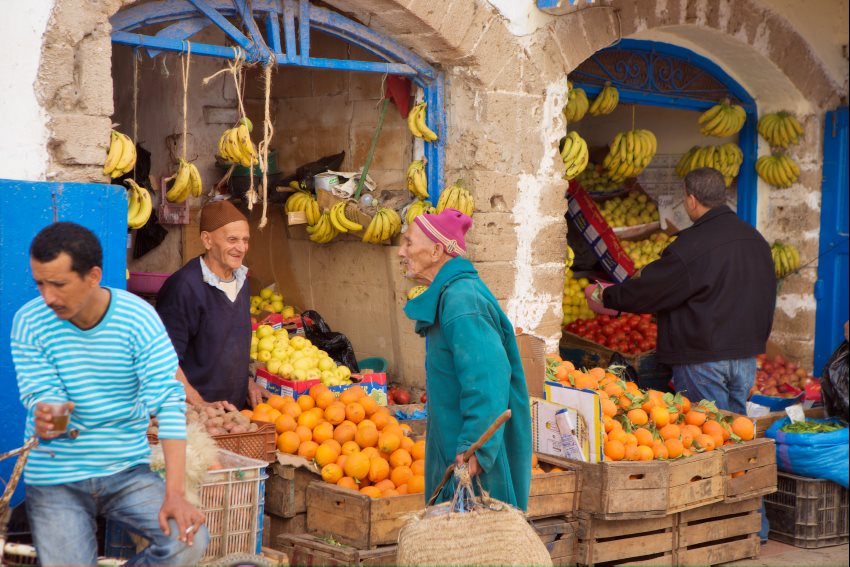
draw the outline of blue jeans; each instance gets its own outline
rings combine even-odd
[[[171,536],[166,536],[159,527],[158,515],[165,496],[164,481],[145,464],[133,467],[110,476],[57,485],[43,486],[27,485],[26,490],[26,503],[35,545],[41,565],[97,565],[96,516],[101,515],[149,541],[150,545],[128,561],[125,565],[197,565],[204,554],[210,539],[205,525],[195,533],[194,544],[190,547],[176,539],[179,534],[175,520],[169,520]]]
[[[746,416],[746,402],[749,396],[749,391],[754,382],[756,371],[756,363],[755,358],[747,358],[686,365],[673,365],[672,369],[674,385],[677,392],[683,392],[694,404],[702,399],[715,401],[718,408]]]
[[[683,392],[694,404],[703,399],[716,402],[718,408],[746,416],[746,402],[749,396],[749,392],[754,382],[756,370],[756,358],[747,358],[687,365],[676,365],[672,367],[674,384],[676,392]],[[763,503],[761,509],[762,525],[759,535],[762,541],[768,540],[769,524]]]

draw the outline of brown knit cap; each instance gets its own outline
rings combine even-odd
[[[202,208],[199,226],[201,232],[212,232],[227,224],[238,221],[243,221],[247,222],[247,218],[228,200],[210,202]]]

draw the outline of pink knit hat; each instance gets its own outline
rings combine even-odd
[[[464,237],[472,223],[472,218],[455,209],[445,208],[441,214],[426,214],[415,217],[414,221],[428,238],[435,242],[444,246],[447,254],[454,257],[466,255],[466,247]]]

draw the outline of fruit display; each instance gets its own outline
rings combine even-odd
[[[459,185],[459,181],[445,188],[440,195],[436,208],[438,214],[447,208],[453,208],[463,213],[468,216],[472,216],[474,209],[474,200],[469,191]]]
[[[619,93],[617,89],[608,82],[606,82],[603,88],[590,105],[587,111],[593,116],[599,116],[609,114],[615,110],[619,101]]]
[[[563,311],[563,326],[567,326],[574,321],[581,319],[590,319],[594,318],[596,314],[589,308],[584,290],[591,282],[586,278],[575,278],[571,269],[565,270],[565,279],[562,303]]]
[[[152,199],[148,190],[140,186],[132,179],[128,179],[124,182],[129,186],[127,222],[130,229],[138,229],[144,226],[150,218],[152,211]]]
[[[701,127],[700,133],[705,136],[722,137],[729,137],[738,133],[743,127],[746,120],[746,113],[742,107],[738,105],[731,104],[726,100],[712,107],[699,116],[698,122]]]
[[[423,102],[415,105],[409,112],[407,119],[407,124],[410,131],[415,137],[422,139],[428,142],[432,142],[438,139],[437,134],[430,129],[426,123],[426,116],[427,104]]]
[[[656,390],[641,390],[634,382],[622,380],[612,369],[594,368],[584,371],[576,369],[570,361],[562,361],[558,355],[549,355],[547,362],[547,377],[570,387],[593,390],[600,398],[604,430],[603,439],[603,452],[606,460],[616,461],[663,460],[685,458],[694,454],[712,451],[721,446],[752,440],[755,436],[755,423],[745,416],[727,416],[720,413],[713,402],[704,400],[694,404],[682,394],[663,393]]]
[[[313,242],[319,244],[325,244],[330,242],[340,234],[330,219],[330,215],[327,211],[320,214],[319,218],[315,225],[308,225],[306,229],[309,239]]]
[[[362,242],[368,242],[374,244],[380,244],[399,234],[401,229],[401,219],[397,212],[389,208],[379,208],[367,228],[362,238]]]
[[[417,285],[408,290],[407,295],[407,299],[409,300],[413,299],[418,296],[425,292],[428,288],[428,286],[421,285]]]
[[[431,214],[437,211],[436,210],[430,201],[421,199],[416,199],[409,204],[404,212],[406,224],[410,225],[417,216],[424,214]]]
[[[825,433],[837,431],[846,428],[847,425],[840,423],[827,423],[810,420],[806,420],[801,422],[791,422],[779,429],[780,432],[799,433]]]
[[[414,160],[408,167],[406,174],[406,185],[408,190],[417,198],[423,200],[428,199],[429,195],[427,188],[427,177],[423,160]]]
[[[775,268],[775,272],[777,279],[783,278],[797,271],[800,266],[800,259],[799,252],[795,246],[777,241],[771,245],[771,253]]]
[[[103,169],[103,173],[114,179],[122,176],[132,171],[135,165],[137,156],[135,144],[128,136],[113,129],[111,133],[110,143]]]
[[[541,462],[538,458],[537,454],[533,453],[532,455],[531,468],[532,475],[552,473],[561,472],[565,470],[557,466],[546,463]]]
[[[632,260],[636,269],[640,269],[652,262],[660,258],[662,251],[675,240],[676,236],[670,236],[663,232],[657,232],[642,240],[634,241],[621,241],[621,244]]]
[[[257,150],[250,138],[250,133],[253,127],[249,119],[243,118],[236,127],[225,130],[218,141],[218,152],[220,156],[229,162],[249,168],[259,163],[257,155]]]
[[[724,176],[724,180],[727,187],[731,186],[733,179],[738,175],[743,159],[743,153],[737,144],[731,142],[717,146],[694,146],[679,159],[675,169],[678,176],[683,179],[690,171],[704,167],[716,169]]]
[[[263,288],[258,295],[250,297],[250,309],[251,315],[257,315],[263,312],[280,313],[285,320],[294,317],[296,312],[294,307],[285,305],[282,295],[268,288]]]
[[[318,384],[296,399],[286,396],[273,396],[265,403],[259,404],[252,410],[242,410],[249,419],[274,423],[277,434],[276,446],[281,453],[297,455],[316,464],[324,481],[377,498],[424,492],[425,482],[424,472],[425,440],[414,441],[410,436],[410,427],[399,423],[386,407],[381,406],[359,386],[349,387],[338,396],[323,385]]]
[[[412,401],[412,397],[411,392],[402,386],[393,386],[388,389],[388,403],[392,405],[409,405]]]
[[[276,330],[269,325],[261,325],[251,333],[251,358],[265,364],[266,370],[272,374],[295,381],[320,380],[325,386],[333,386],[351,383],[351,370],[344,365],[337,366],[336,362],[324,351],[319,349],[303,336],[294,336],[290,338],[286,329]]]
[[[777,355],[771,358],[764,354],[756,355],[756,373],[755,382],[750,394],[759,394],[767,396],[791,398],[800,394],[808,384],[816,380],[808,371],[785,359],[782,355]]]
[[[564,330],[621,353],[630,355],[648,352],[655,349],[657,337],[657,325],[652,320],[652,314],[630,314],[624,313],[617,317],[613,317],[606,315],[598,315],[592,319],[579,319],[567,325]]]
[[[198,170],[194,163],[189,162],[181,158],[176,173],[165,180],[166,182],[174,178],[174,182],[168,190],[166,194],[166,200],[173,203],[183,203],[190,195],[194,197],[199,197],[202,192],[202,181]]]
[[[792,186],[796,182],[800,175],[801,171],[798,165],[794,160],[783,153],[778,152],[767,156],[762,156],[758,158],[755,167],[760,178],[771,185],[778,188],[787,188]]]
[[[285,206],[286,213],[297,212],[304,212],[309,226],[313,226],[317,224],[321,215],[321,210],[315,197],[310,192],[299,190],[292,194],[287,200]]]
[[[345,214],[346,201],[338,201],[329,209],[328,214],[331,223],[336,230],[341,233],[354,232],[358,232],[363,229],[362,225],[347,218]]]
[[[803,128],[799,121],[792,115],[784,110],[776,113],[766,114],[760,118],[757,126],[758,132],[771,146],[786,149],[792,145],[796,144],[804,134]]]
[[[584,170],[577,175],[576,180],[584,189],[590,193],[605,193],[617,191],[622,187],[622,183],[617,181],[613,181],[607,174],[603,166],[590,163]]]
[[[563,178],[567,180],[572,180],[580,173],[585,170],[589,161],[589,155],[586,141],[574,131],[570,131],[561,141],[559,151],[566,170]]]
[[[653,159],[657,150],[657,141],[655,136],[651,131],[642,129],[619,132],[609,146],[609,152],[603,160],[602,164],[612,181],[621,182],[630,177],[635,177],[641,173]]]
[[[562,111],[568,123],[580,121],[588,111],[590,104],[585,91],[581,88],[574,88],[572,82],[568,80],[568,100]]]
[[[660,218],[657,206],[646,194],[634,190],[622,197],[618,196],[605,201],[600,208],[600,212],[608,224],[613,227],[628,227],[655,222]]]
[[[251,421],[249,417],[237,411],[228,411],[219,405],[212,404],[204,407],[187,405],[186,418],[188,423],[198,423],[204,425],[208,434],[212,436],[229,434],[248,433],[258,430],[258,424]]]

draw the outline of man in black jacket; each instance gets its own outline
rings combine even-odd
[[[678,233],[678,237],[662,254],[660,259],[646,266],[640,275],[622,284],[590,290],[592,298],[601,299],[606,308],[635,313],[656,313],[658,320],[657,356],[659,361],[672,366],[675,387],[693,400],[715,400],[719,408],[745,415],[745,405],[756,374],[755,355],[764,352],[771,329],[776,298],[776,280],[769,245],[761,235],[725,205],[726,197],[723,176],[714,169],[702,168],[690,172],[685,179],[685,208],[694,225]]]

